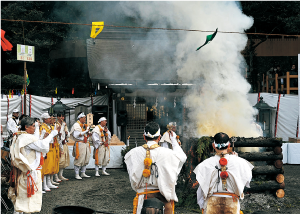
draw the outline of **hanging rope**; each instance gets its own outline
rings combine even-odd
[[[215,32],[214,30],[212,31],[203,30],[191,29],[181,29],[163,28],[159,28],[145,27],[125,26],[107,25],[98,25],[101,26],[119,28],[129,28],[142,29],[160,30],[177,31],[181,31],[200,32]],[[38,21],[20,20],[5,19],[1,19],[1,21],[20,22],[36,23],[51,24],[55,24],[74,25],[93,26],[92,24],[75,23],[57,22]],[[240,34],[253,35],[275,36],[289,36],[300,37],[300,35],[296,35],[278,34],[258,33],[254,33],[236,32],[218,31],[218,33]]]

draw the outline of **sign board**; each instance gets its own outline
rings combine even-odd
[[[29,46],[25,45],[17,44],[17,60],[24,61],[35,62],[35,47],[33,46]]]
[[[87,125],[89,126],[93,125],[93,115],[94,114],[90,113],[88,114],[87,115]]]

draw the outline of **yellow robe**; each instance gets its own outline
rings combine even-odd
[[[45,175],[49,175],[58,173],[59,169],[59,147],[57,139],[57,137],[54,137],[53,141],[54,142],[50,144],[49,152],[47,154],[46,158],[45,158],[43,167],[41,171],[42,173],[42,177]],[[40,134],[44,128],[48,134],[49,133],[50,134],[54,127],[51,127],[51,129],[44,123],[42,123],[40,127]]]

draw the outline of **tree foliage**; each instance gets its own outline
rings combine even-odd
[[[6,90],[13,89],[22,89],[23,85],[25,82],[23,77],[18,75],[12,74],[11,74],[4,76],[1,80],[1,88]]]
[[[62,41],[76,39],[76,38],[69,35],[75,30],[68,25],[65,24],[43,23],[38,22],[6,21],[2,19],[17,20],[56,22],[74,22],[73,17],[80,15],[76,9],[71,7],[68,2],[36,1],[16,1],[12,2],[3,2],[1,9],[2,29],[6,31],[5,36],[14,46],[12,51],[2,52],[1,63],[2,61],[2,76],[13,73],[23,75],[24,71],[25,63],[21,61],[16,60],[16,50],[17,44],[22,44],[35,46],[35,62],[27,62],[26,67],[31,83],[28,87],[28,93],[43,96],[56,96],[67,97],[74,96],[79,97],[91,95],[90,86],[91,82],[88,75],[86,63],[77,64],[83,60],[77,59],[71,59],[67,61],[50,59],[49,55],[51,50],[56,49]],[[67,8],[67,13],[62,13],[60,8]],[[72,95],[72,88],[76,89],[74,95]],[[56,88],[58,88],[58,94],[54,93]],[[65,63],[68,63],[67,68]]]

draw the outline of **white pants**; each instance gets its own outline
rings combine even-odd
[[[85,173],[86,169],[86,165],[81,167],[79,166],[74,165],[75,174],[79,174],[80,167],[81,169],[81,173]]]

